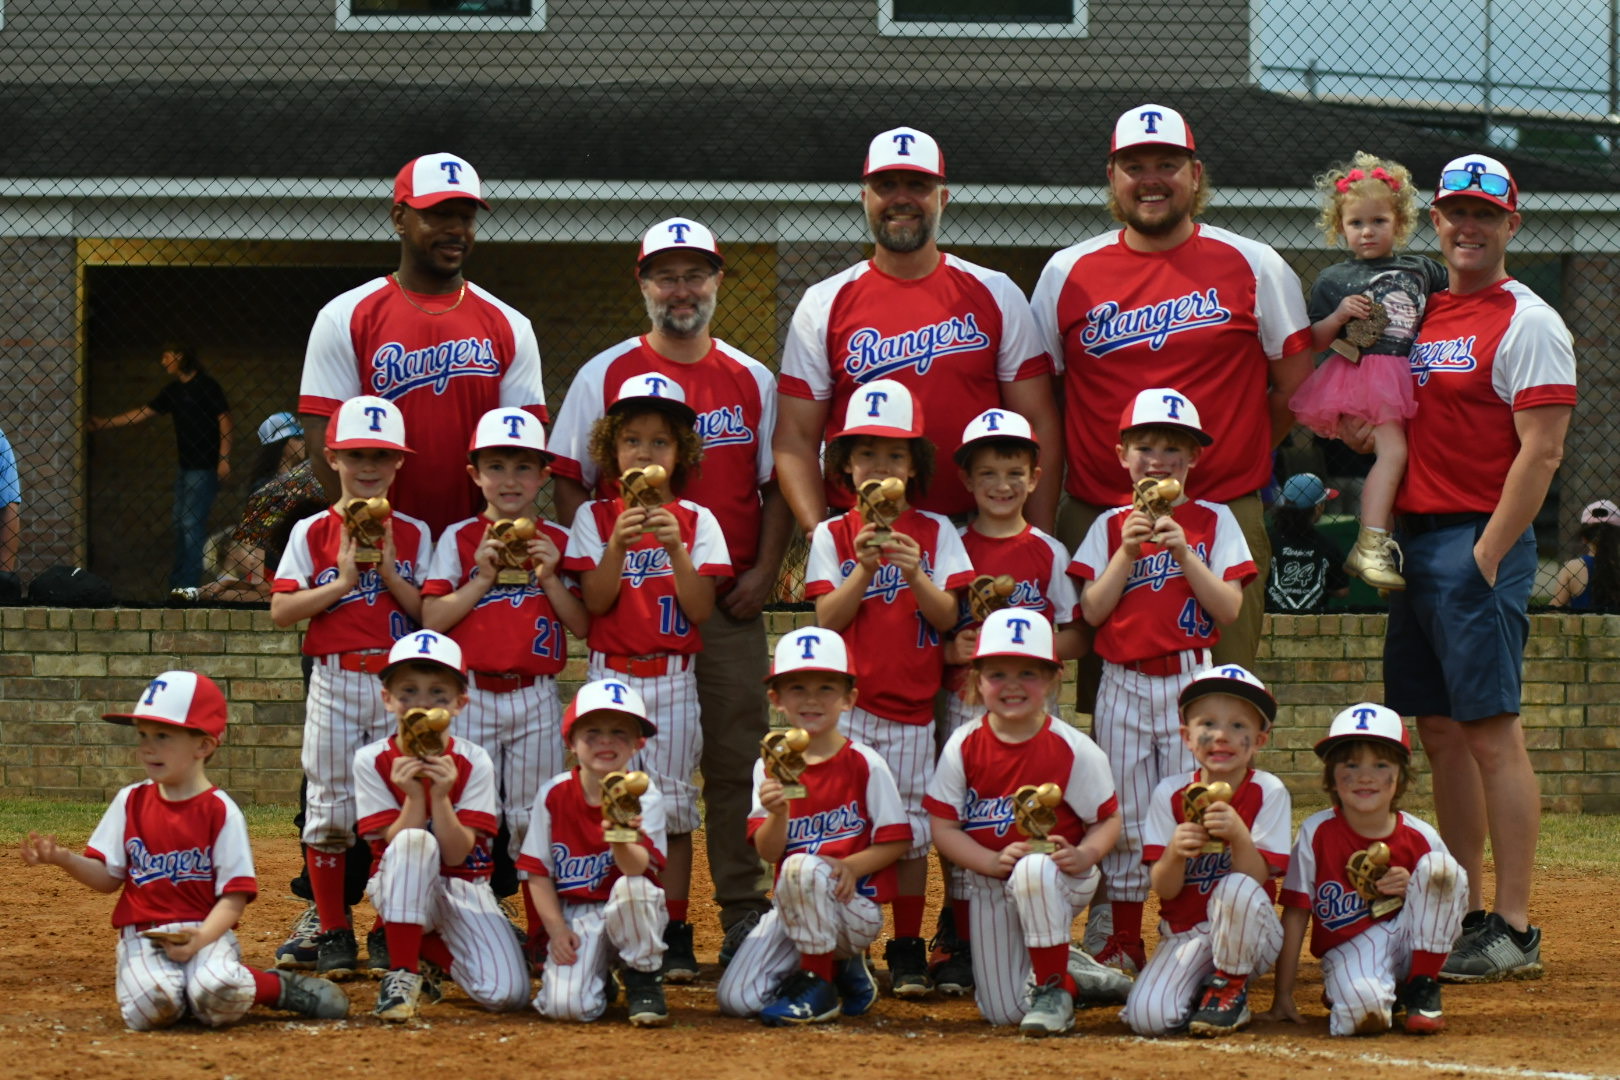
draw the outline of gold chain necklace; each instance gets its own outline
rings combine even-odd
[[[431,310],[422,306],[415,301],[398,277],[397,272],[388,275],[398,287],[402,296],[413,307],[422,312],[431,316],[439,316],[456,310],[464,300],[467,289],[467,283],[464,279],[454,303],[442,310]]]

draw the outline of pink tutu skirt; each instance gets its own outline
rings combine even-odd
[[[1409,361],[1406,357],[1381,354],[1363,354],[1359,366],[1334,353],[1302,384],[1290,400],[1289,406],[1297,421],[1324,437],[1337,438],[1340,416],[1351,416],[1376,425],[1410,418],[1416,411]]]

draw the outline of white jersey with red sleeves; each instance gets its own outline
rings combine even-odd
[[[1123,230],[1107,233],[1058,252],[1046,265],[1030,303],[1044,344],[1064,372],[1068,493],[1095,506],[1117,505],[1129,498],[1128,476],[1118,467],[1114,421],[1143,387],[1175,387],[1195,404],[1214,443],[1199,457],[1199,487],[1210,499],[1224,503],[1260,490],[1271,476],[1271,423],[1267,400],[1269,363],[1309,348],[1312,339],[1299,277],[1270,246],[1217,228],[1199,224],[1190,240],[1167,252],[1137,252],[1126,246]]]
[[[911,830],[893,775],[881,756],[865,745],[850,740],[829,759],[809,765],[799,777],[806,790],[805,797],[791,800],[786,846],[776,868],[778,876],[787,857],[801,853],[843,860],[876,844],[912,840]],[[891,901],[897,893],[894,863],[875,873],[858,879],[855,892],[882,904]],[[754,799],[747,826],[750,840],[769,816],[758,796],[765,774],[763,760],[755,762],[753,780]]]
[[[1436,831],[1427,823],[1404,812],[1397,812],[1397,827],[1388,837],[1363,837],[1352,830],[1337,807],[1315,813],[1302,824],[1294,845],[1281,896],[1283,906],[1309,910],[1312,924],[1310,951],[1316,958],[1373,926],[1367,905],[1347,879],[1346,866],[1351,856],[1378,840],[1388,845],[1391,853],[1390,866],[1412,870],[1422,856],[1431,851],[1448,851]]]
[[[1476,293],[1457,295],[1447,292],[1434,294],[1410,356],[1418,412],[1408,423],[1409,463],[1395,505],[1399,512],[1420,514],[1494,511],[1520,444],[1511,415],[1520,409],[1576,403],[1576,369],[1571,336],[1560,316],[1531,290],[1516,280],[1506,279]]]
[[[458,306],[434,315],[419,309],[411,300],[431,310],[445,307],[450,297],[407,294],[390,275],[372,280],[333,299],[318,313],[309,339],[300,388],[299,412],[331,417],[344,400],[370,394],[396,403],[404,417],[410,450],[389,495],[399,509],[430,522],[436,532],[478,510],[483,501],[465,473],[467,447],[481,415],[501,406],[522,407],[546,419],[539,352],[530,319],[470,282]]]
[[[245,821],[238,807],[225,792],[215,787],[180,802],[165,800],[154,782],[147,779],[118,791],[87,843],[85,855],[104,864],[109,874],[125,882],[111,917],[114,927],[205,920],[219,898],[230,893],[245,893],[250,900],[257,895],[256,876]]]
[[[586,803],[577,768],[545,781],[536,797],[527,833],[516,868],[531,875],[550,878],[560,899],[566,902],[606,902],[613,885],[622,875],[613,858],[610,845],[603,839],[603,809]],[[655,783],[651,783],[641,797],[641,844],[649,851],[651,859],[646,876],[655,883],[666,858],[667,842],[663,802]]]
[[[860,707],[884,719],[907,724],[933,724],[933,698],[941,685],[944,664],[939,632],[924,618],[900,569],[884,560],[869,583],[853,621],[841,631],[860,686]],[[893,529],[914,539],[921,549],[921,568],[935,585],[948,592],[962,588],[972,579],[972,570],[955,527],[940,514],[909,508],[894,521]],[[858,562],[853,542],[863,525],[859,514],[853,511],[817,525],[813,534],[806,574],[805,596],[808,601],[832,592],[854,572]]]
[[[559,674],[567,661],[566,631],[542,588],[532,580],[529,585],[494,585],[448,633],[461,647],[465,663],[469,671],[534,676]],[[482,515],[454,524],[436,543],[422,589],[423,597],[449,595],[482,572],[474,556],[492,521]],[[567,551],[569,531],[545,519],[536,519],[537,527],[552,541],[559,553]]]
[[[1283,782],[1270,773],[1251,769],[1228,802],[1249,829],[1255,848],[1276,878],[1282,876],[1288,868],[1292,826],[1290,794]],[[1174,933],[1184,932],[1207,920],[1209,896],[1221,879],[1233,871],[1229,846],[1218,853],[1201,853],[1186,861],[1183,888],[1173,899],[1161,900],[1160,913]],[[1145,823],[1142,861],[1151,865],[1164,855],[1177,825],[1185,821],[1181,794],[1201,777],[1196,772],[1167,777],[1159,783],[1152,796]],[[1274,894],[1268,885],[1267,896]]]
[[[1169,551],[1152,542],[1144,542],[1117,605],[1097,631],[1094,648],[1103,659],[1116,664],[1125,664],[1210,646],[1219,639],[1219,629],[1195,597],[1178,562]],[[1191,500],[1174,507],[1174,518],[1183,530],[1189,548],[1224,581],[1236,581],[1245,586],[1258,575],[1243,534],[1228,506],[1203,500]],[[1112,509],[1093,521],[1070,566],[1069,573],[1086,581],[1096,581],[1120,546],[1123,523],[1133,507],[1125,506]]]
[[[491,840],[499,830],[497,789],[494,768],[486,752],[477,745],[452,736],[444,752],[455,762],[457,777],[449,794],[458,822],[478,835],[472,849],[461,866],[441,866],[441,876],[477,880],[489,878],[493,868]],[[393,765],[403,754],[394,735],[359,748],[354,763],[357,812],[356,834],[373,842],[374,863],[386,846],[379,837],[397,820],[406,794],[390,780]]]
[[[920,280],[898,280],[865,261],[809,288],[794,313],[782,360],[779,387],[783,394],[830,403],[827,438],[835,437],[841,428],[848,400],[858,386],[877,379],[894,379],[907,386],[921,404],[926,435],[943,455],[955,447],[966,424],[985,408],[1001,401],[1000,384],[1051,374],[1053,363],[1036,332],[1025,295],[1008,276],[945,253],[935,271]],[[917,505],[947,515],[972,510],[973,497],[961,484],[939,482]],[[854,497],[841,486],[828,483],[829,505],[848,507]]]
[[[772,374],[762,363],[716,338],[708,354],[691,365],[670,360],[653,351],[643,336],[626,340],[592,358],[578,371],[559,413],[547,448],[558,456],[552,467],[555,474],[577,480],[600,497],[611,497],[617,490],[609,490],[588,452],[590,432],[627,378],[646,373],[665,374],[677,381],[697,416],[695,426],[704,450],[701,466],[687,481],[681,495],[710,510],[722,526],[734,572],[739,575],[752,566],[757,556],[762,510],[760,488],[771,480],[774,470],[771,446],[777,415],[776,387]]]
[[[945,744],[923,801],[928,814],[959,822],[963,831],[982,847],[997,851],[1026,838],[1014,826],[1013,794],[1023,785],[1058,784],[1064,795],[1056,810],[1057,823],[1051,833],[1077,845],[1090,827],[1114,814],[1120,808],[1106,758],[1092,740],[1072,726],[1049,715],[1037,735],[1018,744],[1003,741],[993,730],[988,715],[959,728]]]
[[[625,553],[619,596],[608,612],[592,617],[587,641],[592,651],[631,656],[698,653],[702,646],[699,628],[691,623],[679,606],[673,569],[667,552],[654,536],[647,534]],[[664,505],[678,521],[682,539],[698,575],[727,579],[733,574],[719,526],[710,510],[683,499]],[[578,511],[561,568],[576,574],[596,568],[606,549],[606,542],[625,506],[621,498],[593,500]]]
[[[368,649],[386,649],[416,626],[416,622],[406,615],[381,578],[375,564],[361,564],[357,585],[325,610],[311,618],[303,642],[303,653],[316,656]],[[337,580],[337,559],[345,528],[341,514],[331,508],[295,523],[275,574],[272,593],[290,593],[311,589]],[[396,511],[389,515],[393,525],[396,573],[418,586],[423,581],[433,549],[428,527],[421,521]]]
[[[1010,575],[1017,583],[1006,605],[1039,610],[1056,628],[1079,618],[1077,593],[1068,575],[1069,553],[1059,541],[1036,527],[1027,525],[1022,532],[1010,537],[989,537],[977,531],[969,524],[958,531],[975,577],[986,574],[993,576]],[[972,621],[965,593],[961,609],[963,626]]]

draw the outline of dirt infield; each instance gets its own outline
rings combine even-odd
[[[113,994],[111,898],[90,892],[60,873],[29,869],[9,850],[0,859],[0,1068],[12,1077],[301,1078],[439,1072],[479,1080],[537,1075],[594,1078],[714,1077],[718,1080],[847,1076],[957,1080],[969,1077],[1181,1077],[1205,1070],[1222,1077],[1341,1076],[1587,1077],[1620,1075],[1620,1027],[1612,1021],[1620,990],[1614,960],[1620,953],[1620,916],[1613,906],[1616,876],[1545,870],[1538,879],[1536,909],[1545,929],[1545,980],[1446,989],[1447,1032],[1437,1037],[1328,1038],[1315,962],[1303,964],[1298,999],[1309,1025],[1261,1024],[1217,1043],[1178,1038],[1147,1041],[1130,1036],[1112,1008],[1081,1012],[1075,1037],[1037,1042],[983,1024],[970,1001],[904,1003],[885,998],[869,1016],[812,1029],[777,1031],[716,1015],[713,1003],[714,967],[695,988],[670,988],[673,1025],[664,1031],[630,1031],[618,1009],[593,1026],[543,1022],[532,1011],[493,1017],[454,992],[417,1022],[389,1029],[370,1018],[376,983],[349,982],[355,1012],[349,1021],[315,1023],[258,1010],[237,1026],[216,1033],[191,1024],[160,1033],[129,1033],[119,1019]],[[290,841],[257,843],[262,898],[250,906],[241,934],[248,963],[267,964],[300,904],[281,889],[296,868],[296,849]],[[699,958],[712,961],[720,939],[711,906],[693,902]],[[1254,1004],[1270,1004],[1270,977],[1258,981]],[[706,893],[706,868],[700,865],[694,894]]]

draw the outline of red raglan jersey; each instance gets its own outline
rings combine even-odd
[[[437,314],[425,313],[411,302],[433,309],[445,307],[449,297],[406,294],[391,275],[372,280],[333,299],[318,314],[309,339],[300,388],[299,412],[330,417],[347,398],[370,394],[396,403],[405,421],[409,454],[389,495],[400,510],[429,522],[435,532],[479,510],[484,501],[465,472],[467,447],[482,414],[501,406],[522,407],[546,420],[539,350],[529,319],[471,282],[456,308]]]
[[[448,633],[461,648],[469,671],[535,676],[559,674],[567,662],[567,641],[565,629],[542,588],[534,582],[527,585],[494,585]],[[424,597],[449,595],[481,572],[474,555],[493,521],[482,515],[452,525],[436,544],[422,590]],[[538,527],[562,553],[567,551],[569,531],[551,522],[537,518]]]
[[[1010,575],[1017,583],[1007,605],[1040,611],[1057,627],[1079,618],[1077,593],[1067,571],[1070,555],[1060,542],[1037,528],[1027,525],[1023,531],[1011,537],[990,537],[977,532],[970,523],[958,531],[973,571],[972,578],[987,574],[993,576]],[[968,592],[965,587],[960,596],[958,631],[974,625]],[[950,690],[959,691],[965,679],[966,666],[948,665],[944,681]]]
[[[1248,828],[1255,846],[1275,877],[1281,877],[1288,868],[1291,829],[1291,798],[1285,785],[1271,773],[1252,769],[1234,791],[1230,804]],[[1230,848],[1217,853],[1201,853],[1186,861],[1183,889],[1174,898],[1160,901],[1161,916],[1176,934],[1190,929],[1207,920],[1208,897],[1221,879],[1232,872]],[[1143,833],[1143,863],[1153,864],[1162,858],[1177,825],[1183,822],[1182,793],[1201,778],[1197,769],[1192,773],[1167,777],[1157,785],[1152,796]],[[1267,896],[1276,895],[1268,884]]]
[[[835,859],[849,858],[875,844],[911,840],[911,829],[891,771],[878,753],[862,744],[847,740],[845,746],[825,761],[809,765],[799,779],[806,789],[805,798],[791,800],[786,847],[776,869],[778,876],[785,857],[798,853],[813,854]],[[856,885],[857,893],[882,904],[891,901],[896,894],[896,871],[893,863],[876,873],[859,878]],[[750,841],[768,816],[758,794],[765,775],[763,760],[755,762],[753,778],[754,799],[747,826]]]
[[[246,825],[241,811],[224,791],[215,787],[185,800],[168,801],[154,782],[147,780],[120,789],[88,840],[85,855],[104,864],[109,874],[125,882],[112,914],[112,925],[119,927],[205,920],[220,897],[238,892],[253,900],[257,893],[256,877]]]
[[[1053,363],[1038,337],[1026,298],[1008,276],[945,253],[933,273],[916,280],[896,279],[864,261],[809,288],[796,309],[785,346],[778,385],[782,394],[829,403],[827,439],[838,436],[848,401],[858,386],[877,379],[894,379],[906,385],[921,404],[925,434],[943,455],[956,448],[966,424],[984,409],[1002,402],[1000,384],[1050,375]],[[940,482],[918,502],[920,508],[950,515],[973,509],[972,495],[960,484]],[[830,506],[851,507],[854,498],[845,488],[829,481],[826,491]]]
[[[401,608],[381,578],[375,564],[360,564],[359,580],[351,590],[324,611],[311,618],[303,642],[303,653],[315,656],[370,649],[386,649],[417,625]],[[318,587],[338,578],[337,557],[344,533],[343,518],[334,507],[295,523],[273,581],[272,593],[291,593]],[[396,511],[392,515],[396,573],[418,586],[424,578],[432,551],[429,531],[423,522]]]
[[[647,534],[625,554],[618,599],[609,611],[592,617],[587,641],[591,651],[630,656],[695,653],[703,648],[699,628],[691,624],[679,605],[673,568],[666,551],[653,535]],[[699,576],[731,578],[732,570],[718,523],[707,509],[684,499],[665,504],[680,524],[682,541]],[[625,506],[621,498],[590,501],[577,512],[562,568],[577,575],[597,567],[606,549],[606,541]]]
[[[1013,795],[1021,786],[1057,783],[1064,795],[1056,809],[1056,825],[1051,833],[1078,845],[1088,829],[1118,811],[1118,801],[1107,758],[1090,738],[1061,720],[1048,715],[1039,733],[1024,742],[1008,743],[996,734],[987,715],[958,728],[943,748],[922,804],[931,815],[960,823],[964,832],[983,847],[996,852],[1025,838],[1015,826]]]
[[[565,902],[606,902],[613,885],[622,875],[613,858],[610,846],[603,838],[603,814],[601,806],[587,804],[577,768],[549,779],[539,790],[516,868],[533,876],[551,879],[558,895]],[[641,797],[641,843],[651,856],[647,877],[656,883],[667,854],[666,821],[662,798],[652,781]]]
[[[1147,541],[1133,566],[1117,606],[1097,630],[1094,649],[1105,661],[1125,664],[1213,645],[1219,638],[1218,628],[1194,595],[1180,565],[1167,549]],[[1174,518],[1183,530],[1189,547],[1224,581],[1237,581],[1244,586],[1258,575],[1242,532],[1226,505],[1194,499],[1174,507]],[[1094,521],[1069,567],[1070,574],[1085,581],[1097,580],[1120,545],[1123,524],[1133,507],[1125,506],[1112,509]]]
[[[1395,505],[1402,513],[1427,514],[1494,511],[1520,444],[1512,413],[1543,405],[1574,405],[1577,397],[1575,362],[1570,332],[1556,312],[1523,284],[1508,278],[1478,292],[1460,296],[1447,292],[1434,294],[1410,356],[1417,413],[1408,423],[1408,465]]]
[[[776,424],[777,400],[774,377],[761,362],[717,339],[709,353],[693,365],[664,359],[640,337],[626,340],[590,359],[573,379],[547,447],[558,456],[552,467],[556,474],[573,479],[603,498],[615,496],[616,485],[604,482],[588,451],[590,432],[627,378],[649,373],[668,375],[682,387],[687,402],[697,413],[695,428],[703,444],[703,460],[682,491],[683,496],[713,512],[723,531],[735,575],[753,567],[757,557],[762,515],[761,489],[775,474],[771,446]]]
[[[1270,246],[1217,228],[1198,224],[1191,239],[1167,252],[1136,252],[1124,243],[1124,230],[1107,233],[1057,252],[1046,265],[1030,302],[1042,342],[1064,373],[1068,493],[1095,506],[1113,506],[1129,500],[1129,481],[1113,452],[1119,436],[1112,422],[1143,388],[1174,387],[1194,403],[1214,443],[1199,457],[1198,486],[1208,499],[1224,503],[1260,490],[1271,477],[1271,425],[1267,394],[1270,362],[1309,349],[1312,337],[1299,277]]]
[[[1366,931],[1372,924],[1367,905],[1347,879],[1346,866],[1351,855],[1380,839],[1391,848],[1391,866],[1413,870],[1421,856],[1431,851],[1446,851],[1445,845],[1431,825],[1403,812],[1398,812],[1396,829],[1389,836],[1370,838],[1355,834],[1336,807],[1315,813],[1303,823],[1293,848],[1281,896],[1283,906],[1309,910],[1312,924],[1310,952],[1320,958],[1325,952]]]
[[[870,581],[853,621],[841,631],[861,689],[859,707],[887,720],[916,725],[933,724],[933,699],[942,682],[944,664],[940,633],[920,614],[914,595],[898,567],[884,561]],[[894,521],[893,530],[910,536],[921,547],[921,569],[937,587],[950,592],[964,587],[974,576],[955,526],[939,514],[909,508]],[[859,513],[853,511],[817,525],[812,537],[806,573],[805,597],[809,601],[834,591],[858,566],[853,540],[863,526]]]
[[[486,752],[475,744],[452,737],[444,751],[456,765],[457,778],[450,791],[450,800],[458,822],[478,835],[465,861],[459,866],[441,866],[441,876],[476,880],[488,879],[493,869],[490,841],[499,830],[497,789],[494,768]],[[357,813],[356,833],[372,843],[374,860],[379,859],[386,845],[380,836],[398,819],[406,794],[390,780],[394,762],[403,756],[395,735],[361,747],[355,754],[354,767]]]

